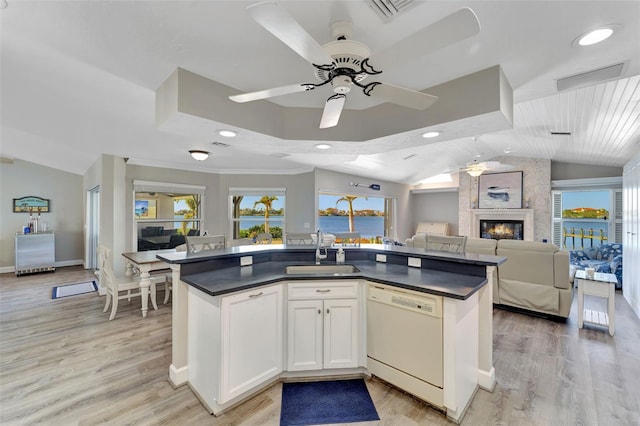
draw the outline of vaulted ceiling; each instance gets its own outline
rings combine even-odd
[[[441,99],[417,116],[414,110],[389,104],[354,91],[349,94],[343,115],[335,129],[317,129],[329,89],[291,94],[254,103],[226,105],[228,95],[299,83],[316,82],[312,66],[250,18],[246,9],[253,1],[7,1],[7,7],[0,10],[1,51],[0,154],[82,174],[104,153],[130,158],[131,163],[174,168],[227,173],[294,173],[316,167],[410,184],[475,159],[486,160],[496,156],[534,157],[574,163],[621,166],[640,149],[640,1],[415,1],[388,20],[376,14],[367,0],[337,1],[281,1],[281,5],[320,45],[331,41],[330,23],[347,20],[353,23],[353,39],[366,44],[375,54],[464,7],[472,8],[480,23],[480,33],[423,56],[420,45],[413,46],[415,58],[383,71],[385,82],[420,91],[436,90]],[[197,90],[182,98],[168,124],[156,113],[156,94],[179,68],[221,91]],[[490,106],[497,101],[485,91],[493,88],[469,84],[456,92],[455,103],[450,92],[482,71],[498,68],[509,86],[494,94],[511,107],[491,113],[465,105]],[[620,73],[558,92],[555,80],[621,63]],[[615,23],[617,31],[608,40],[592,46],[578,47],[573,40],[590,29]],[[187,151],[200,148],[213,154],[204,162],[195,162]],[[228,127],[238,132],[237,138],[225,139],[215,132]],[[421,135],[428,130],[441,130],[441,136],[425,140]],[[192,112],[218,104],[208,116]],[[255,120],[269,121],[273,110],[276,123],[255,126]],[[322,140],[332,147],[321,151],[313,147]],[[266,132],[267,125],[280,130]],[[559,137],[551,132],[570,132]]]

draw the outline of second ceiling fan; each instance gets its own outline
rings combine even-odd
[[[264,2],[249,6],[248,11],[254,20],[290,48],[315,67],[315,74],[321,83],[300,83],[231,96],[231,100],[241,103],[305,91],[309,91],[330,84],[334,93],[326,100],[319,128],[333,127],[337,125],[347,97],[353,86],[360,88],[365,95],[379,98],[395,104],[419,110],[426,109],[436,101],[438,97],[379,81],[363,82],[370,76],[379,75],[385,69],[407,61],[418,56],[423,56],[444,47],[477,34],[481,28],[474,12],[468,8],[461,9],[430,25],[376,54],[371,55],[370,49],[362,43],[349,39],[352,34],[352,24],[341,20],[331,25],[332,34],[335,40],[322,46],[313,39],[285,9],[275,2]]]

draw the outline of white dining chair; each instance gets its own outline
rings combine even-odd
[[[298,244],[302,245],[313,244],[313,239],[310,232],[304,233],[291,233],[287,232],[285,235],[285,244],[293,244],[298,245]]]
[[[465,251],[467,236],[446,236],[426,234],[426,251],[440,251],[452,253],[464,253]]]
[[[172,270],[166,274],[165,288],[164,286],[165,294],[163,304],[167,304],[170,298],[172,293],[173,281],[173,275]],[[185,243],[176,247],[175,248],[176,252],[183,252],[187,251],[187,247]]]
[[[271,233],[265,232],[266,233],[261,233],[256,236],[256,239],[255,243],[258,244],[272,244],[272,241],[273,237]]]
[[[116,316],[119,300],[124,299],[130,301],[134,297],[142,296],[140,285],[141,277],[130,277],[124,278],[116,277],[113,271],[112,266],[111,250],[101,245],[98,248],[98,256],[101,286],[104,286],[106,293],[106,300],[103,312],[107,312],[111,304],[111,312],[109,320],[113,320]],[[156,275],[150,277],[150,296],[153,308],[157,310],[156,295],[156,284],[161,283],[166,283],[166,275]]]
[[[187,253],[193,253],[198,252],[204,250],[209,250],[216,249],[225,248],[225,235],[214,235],[212,236],[186,236]]]

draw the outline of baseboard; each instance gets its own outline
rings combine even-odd
[[[71,260],[55,262],[54,264],[56,268],[61,267],[75,266],[80,265],[84,265],[84,261],[80,259],[76,259],[78,260]],[[15,273],[15,266],[6,266],[4,267],[0,267],[0,273]]]
[[[640,318],[640,304],[635,304],[633,300],[629,291],[625,292],[623,290],[623,296],[624,298],[627,302],[638,318]]]
[[[188,382],[188,366],[178,368],[171,364],[169,371],[169,381],[174,388],[176,388],[185,384]]]
[[[478,370],[478,381],[479,387],[489,392],[493,392],[496,383],[495,374],[495,368],[491,367],[490,371]]]

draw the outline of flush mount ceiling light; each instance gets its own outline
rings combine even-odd
[[[591,45],[596,44],[605,40],[611,36],[615,30],[619,29],[621,27],[618,25],[607,25],[602,27],[595,29],[583,34],[574,40],[574,44],[581,46],[587,46]]]
[[[330,149],[332,146],[332,145],[324,143],[320,143],[322,144],[317,144],[313,146],[317,149],[324,150]]]
[[[207,159],[210,153],[206,151],[202,150],[190,150],[189,152],[194,159],[198,161],[203,161]]]
[[[439,131],[429,131],[422,134],[423,139],[424,138],[433,138],[438,136],[442,133]]]
[[[220,130],[217,132],[220,136],[232,138],[230,137],[236,137],[238,133],[232,130],[224,129],[222,130]]]
[[[467,171],[468,174],[473,177],[477,177],[481,175],[482,174],[484,170],[480,168],[474,168]]]

